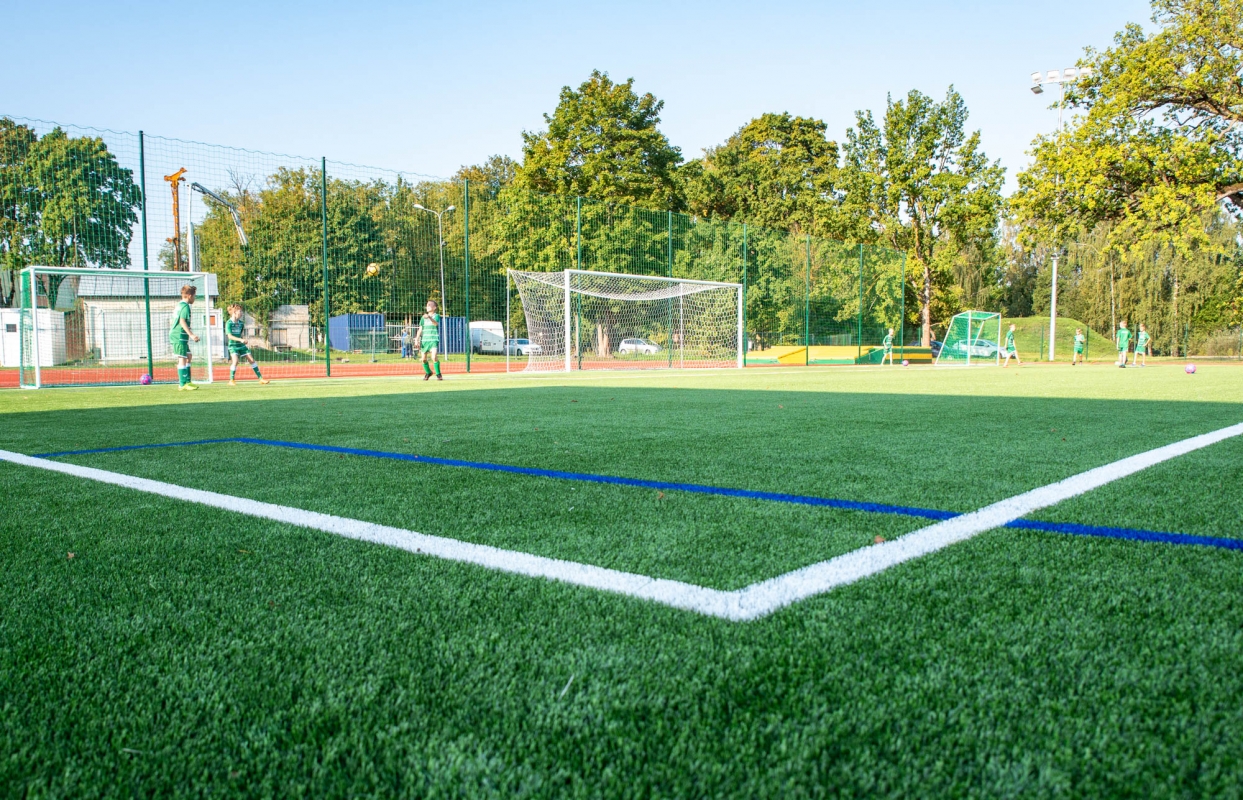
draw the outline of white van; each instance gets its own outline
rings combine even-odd
[[[471,348],[474,354],[487,354],[500,355],[504,353],[504,329],[502,323],[490,321],[470,322]]]

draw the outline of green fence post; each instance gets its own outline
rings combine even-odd
[[[809,325],[810,317],[810,280],[811,258],[811,237],[807,234],[806,239],[805,292],[804,348],[805,352],[805,365],[809,365],[810,361],[809,355],[810,349],[810,329]]]
[[[144,131],[139,130],[141,202],[141,224],[143,268],[144,272],[149,271],[148,249],[147,212],[145,172]],[[153,359],[153,347],[150,296],[149,278],[144,277],[144,296],[146,329],[148,374],[154,382]],[[210,348],[210,334],[207,341]]]
[[[668,240],[667,245],[668,269],[669,277],[673,279],[673,237],[672,214],[672,210],[667,210],[667,236]],[[672,368],[673,352],[673,330],[674,320],[672,296],[668,302],[669,337],[668,348],[668,366]]]
[[[328,227],[326,209],[326,157],[321,157],[321,215],[322,229],[321,234],[322,258],[324,321],[324,333],[326,377],[331,377],[331,346],[329,334],[330,311],[329,298],[329,279],[327,233]]]
[[[1039,353],[1043,353],[1045,350],[1044,346],[1045,338],[1044,334],[1045,332],[1045,328],[1042,322],[1041,329],[1041,343]],[[1038,362],[1039,358],[1036,359]]]
[[[469,178],[464,178],[463,186],[464,250],[465,302],[466,339],[466,372],[470,373],[471,367],[472,337],[470,327],[470,284],[469,261]]]
[[[742,346],[743,354],[743,366],[747,367],[748,339],[746,321],[746,304],[748,273],[747,234],[747,224],[743,222],[743,294],[742,298],[743,302],[742,320],[743,336]]]
[[[899,340],[900,358],[904,360],[904,336],[905,314],[905,275],[906,253],[902,253],[902,257],[901,274],[899,287],[900,293],[900,313],[898,326],[899,330]]]
[[[861,360],[862,334],[863,289],[863,276],[864,246],[861,242],[859,246],[859,306],[857,318],[857,353],[856,364]]]
[[[576,268],[582,270],[582,254],[581,231],[581,211],[582,199],[580,195],[576,199]]]

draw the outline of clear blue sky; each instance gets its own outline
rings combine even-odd
[[[831,137],[841,140],[857,108],[883,112],[887,92],[899,96],[914,88],[940,98],[951,83],[964,95],[987,154],[1007,167],[1009,189],[1034,135],[1056,127],[1051,92],[1036,98],[1029,90],[1029,72],[1071,66],[1087,46],[1105,47],[1126,22],[1149,23],[1149,6],[1139,0],[1043,0],[1031,3],[897,0],[871,4],[842,2],[382,3],[317,2],[110,3],[41,1],[8,3],[3,13],[6,76],[0,87],[0,113],[282,152],[443,175],[498,152],[520,158],[521,130],[540,130],[563,85],[577,85],[596,67],[666,101],[661,129],[692,159],[762,112],[787,112],[824,119]]]

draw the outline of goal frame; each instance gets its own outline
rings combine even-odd
[[[948,333],[953,329],[953,320],[963,316],[967,316],[967,339],[968,345],[965,351],[965,366],[972,367],[971,343],[980,338],[984,331],[984,326],[996,316],[997,326],[996,350],[993,359],[976,357],[976,365],[985,364],[991,360],[993,366],[1001,366],[1002,330],[1002,314],[998,312],[991,312],[976,310],[967,310],[954,315],[947,330],[946,341],[938,353],[934,366],[941,366],[941,357],[949,343]],[[972,322],[976,320],[976,315],[982,316],[978,333],[972,331]]]
[[[43,389],[37,277],[43,274],[76,277],[113,277],[143,280],[145,304],[145,322],[147,334],[148,374],[151,374],[151,339],[154,335],[150,302],[150,279],[165,279],[195,283],[203,288],[204,320],[210,321],[213,308],[210,297],[206,272],[101,268],[61,267],[45,265],[31,265],[21,270],[17,289],[18,305],[23,322],[19,324],[19,387],[23,389]],[[203,349],[204,354],[205,383],[213,382],[213,366],[210,330],[204,331],[206,345]],[[30,340],[31,365],[26,363],[27,348],[24,340],[28,335]],[[34,383],[26,382],[26,372],[33,371]],[[29,317],[29,333],[23,321]],[[49,299],[49,308],[54,300]]]
[[[574,293],[571,279],[576,275],[607,276],[611,278],[626,278],[682,285],[686,284],[732,290],[736,295],[736,357],[735,368],[742,369],[745,365],[745,327],[744,284],[738,283],[678,278],[672,277],[568,268],[560,271],[552,271],[544,274],[552,275],[563,274],[563,309],[562,330],[564,355],[564,373],[573,371],[573,352],[572,341],[573,329],[572,300]],[[513,274],[530,271],[507,269],[507,282],[514,279]],[[508,360],[509,347],[507,335],[506,355]]]

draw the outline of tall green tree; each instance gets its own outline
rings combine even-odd
[[[633,88],[633,79],[615,84],[606,73],[595,71],[577,90],[564,86],[558,105],[552,115],[544,114],[547,130],[535,133],[523,132],[523,162],[516,175],[516,186],[544,193],[574,195],[650,208],[680,210],[682,204],[675,172],[682,159],[680,148],[672,146],[658,127],[663,103],[649,93],[638,95]]]
[[[488,199],[495,199],[502,189],[514,182],[519,166],[517,162],[505,155],[493,155],[481,164],[461,167],[453,177],[454,181],[469,180],[473,189],[481,193],[481,197]]]
[[[750,121],[721,145],[707,150],[702,159],[684,166],[688,211],[699,216],[718,217],[804,234],[825,235],[833,232],[836,203],[834,195],[838,156],[838,145],[826,137],[826,124],[815,119],[782,114],[768,113]]]
[[[980,132],[965,133],[968,109],[961,96],[951,87],[940,103],[912,89],[904,100],[889,99],[883,123],[878,125],[870,112],[857,112],[856,127],[848,130],[839,182],[844,194],[842,205],[843,230],[861,241],[879,242],[908,253],[913,268],[906,271],[919,281],[916,293],[924,347],[931,342],[932,313],[936,290],[952,286],[953,264],[938,258],[941,249],[950,244],[959,251],[984,251],[995,247],[1004,170],[998,162],[990,162],[980,147]]]

